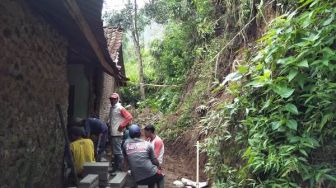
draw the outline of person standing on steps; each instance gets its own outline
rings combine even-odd
[[[97,118],[88,118],[86,119],[76,118],[76,124],[79,126],[84,127],[85,133],[87,138],[92,138],[90,139],[94,140],[95,149],[96,157],[97,161],[100,161],[101,158],[103,153],[105,152],[107,139],[108,139],[108,128],[106,124],[99,119]]]
[[[145,140],[141,139],[141,130],[139,126],[134,124],[128,127],[130,139],[126,140],[123,147],[128,163],[130,167],[132,176],[138,185],[146,185],[150,188],[154,188],[156,183],[158,186],[158,188],[164,188],[164,176],[160,169],[160,164],[156,157],[155,158],[154,150],[151,144]]]
[[[164,148],[164,144],[161,138],[157,135],[156,135],[155,131],[155,127],[152,125],[147,125],[144,129],[144,133],[147,140],[148,141],[152,144],[152,146],[154,149],[155,156],[158,160],[160,164],[161,167],[163,162]]]
[[[70,149],[72,153],[74,161],[74,166],[78,176],[81,177],[82,175],[83,170],[83,166],[85,162],[95,162],[94,151],[94,145],[91,139],[84,138],[85,134],[83,129],[79,127],[75,126],[70,128],[70,133],[72,142],[70,144]]]
[[[122,171],[123,165],[123,161],[124,159],[122,151],[123,133],[127,125],[131,122],[133,118],[131,114],[120,104],[119,99],[120,99],[118,94],[117,93],[113,93],[110,98],[111,106],[109,115],[109,119],[108,123],[110,127],[111,133],[111,138],[112,152],[114,156],[114,169],[111,171]]]

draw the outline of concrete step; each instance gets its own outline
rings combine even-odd
[[[121,188],[125,185],[127,177],[127,173],[125,172],[117,172],[116,176],[113,177],[109,182],[109,186],[112,188]]]
[[[84,175],[89,174],[97,174],[99,177],[99,187],[104,187],[108,186],[108,183],[110,179],[110,176],[108,172],[110,167],[109,164],[111,163],[107,162],[95,162],[93,163],[85,163],[83,166],[83,173]]]
[[[99,171],[101,172],[108,171],[110,164],[109,162],[95,162],[91,163],[84,163],[83,168],[85,169],[83,170]]]
[[[77,187],[82,188],[97,188],[99,186],[99,182],[98,175],[94,174],[90,174],[86,175],[79,183],[79,186]]]
[[[110,178],[110,176],[108,172],[101,172],[97,171],[99,172],[93,171],[84,171],[83,175],[85,176],[89,174],[97,174],[99,177],[99,181],[108,181]]]

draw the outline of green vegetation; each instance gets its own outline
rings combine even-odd
[[[138,67],[134,53],[133,44],[128,41],[126,36],[125,35],[126,40],[123,41],[123,48],[125,68],[126,74],[129,81],[127,84],[127,87],[121,87],[119,92],[121,92],[123,99],[124,103],[131,104],[138,107],[140,99],[140,94],[138,86],[139,77],[138,72]],[[152,81],[156,79],[156,74],[155,70],[152,65],[154,60],[153,59],[148,50],[144,49],[143,51],[142,49],[143,64],[144,72],[144,79],[147,83],[151,83]],[[153,88],[149,88],[148,87],[147,92],[154,93],[157,91],[153,92]]]
[[[206,172],[217,187],[327,187],[336,184],[335,158],[336,154],[335,138],[336,134],[335,122],[336,56],[336,2],[331,0],[302,0],[298,1],[284,0],[243,0],[239,1],[231,0],[218,1],[200,0],[187,1],[179,0],[158,0],[146,5],[142,13],[148,18],[164,25],[165,29],[163,38],[152,42],[150,49],[143,49],[145,82],[150,84],[167,85],[163,87],[146,87],[146,100],[139,101],[140,96],[136,84],[135,63],[129,60],[126,64],[131,82],[128,87],[122,89],[123,95],[127,96],[141,108],[147,107],[163,112],[166,116],[159,125],[166,140],[175,139],[196,125],[203,128],[202,134],[207,137],[203,144],[203,150],[208,157]],[[195,108],[201,105],[208,105],[211,98],[217,98],[215,105],[210,105],[210,111],[202,118],[195,113]]]
[[[220,187],[325,187],[336,184],[333,154],[326,155],[320,152],[331,152],[335,150],[334,142],[336,133],[335,124],[335,86],[336,76],[334,71],[336,58],[335,43],[336,11],[334,1],[303,1],[298,9],[273,21],[265,35],[259,41],[254,55],[245,63],[251,66],[241,68],[238,72],[244,76],[233,84],[240,86],[231,94],[235,96],[233,104],[222,106],[219,117],[214,113],[204,121],[204,126],[211,126],[213,130],[212,137],[208,139],[205,145],[205,150],[209,156],[208,171]],[[217,123],[220,119],[221,124],[214,125],[213,118]]]

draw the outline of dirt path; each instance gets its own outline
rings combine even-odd
[[[172,151],[171,153],[168,149],[165,154],[164,168],[164,172],[166,176],[165,179],[165,187],[170,188],[176,187],[172,184],[175,180],[179,180],[182,178],[194,179],[195,175],[195,171],[194,173],[192,169],[191,171],[186,161],[187,160],[175,155],[171,155]]]
[[[166,175],[165,180],[165,188],[174,188],[173,182],[176,180],[181,180],[181,178],[186,178],[191,180],[195,180],[196,174],[196,161],[194,153],[196,148],[194,146],[196,142],[199,138],[199,130],[193,130],[193,131],[180,136],[181,137],[169,142],[164,140],[165,148],[163,171]],[[132,111],[133,114],[136,114],[134,122],[136,122],[141,125],[154,124],[158,121],[163,118],[163,113],[153,112],[148,108],[139,112],[134,109]],[[205,157],[201,155],[200,160],[201,169],[204,169]],[[200,172],[201,180],[206,180],[204,173]]]

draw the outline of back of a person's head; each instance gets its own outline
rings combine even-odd
[[[134,124],[130,125],[128,128],[129,132],[129,136],[132,138],[140,138],[141,136],[141,128],[138,126],[140,125]]]
[[[72,128],[71,126],[70,133],[71,135],[76,138],[83,137],[85,136],[85,133],[83,129],[79,127],[75,126],[73,126]]]
[[[85,120],[85,119],[77,117],[75,118],[71,121],[71,125],[72,127],[75,126],[84,126]]]
[[[155,133],[155,127],[151,124],[149,125],[148,125],[143,129],[146,131],[148,131],[152,133]]]

